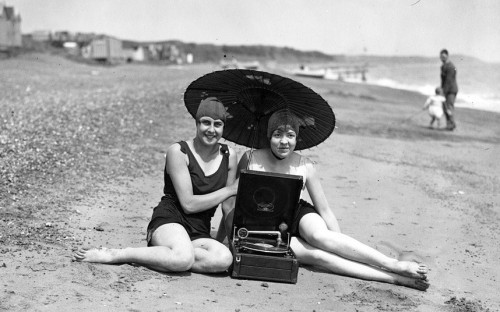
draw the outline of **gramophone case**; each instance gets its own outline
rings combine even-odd
[[[254,254],[242,252],[235,252],[234,255],[232,277],[237,278],[241,278],[261,280],[290,283],[296,283],[298,274],[299,264],[294,255],[282,257],[274,256],[270,256],[262,254]]]
[[[289,245],[290,239],[290,230],[299,200],[303,182],[302,176],[269,173],[247,170],[241,172],[233,220],[233,236],[230,242],[233,255],[232,277],[239,278],[290,283],[297,283],[299,264]]]

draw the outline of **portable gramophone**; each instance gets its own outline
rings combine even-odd
[[[233,221],[232,245],[234,258],[232,276],[238,278],[244,278],[282,282],[297,283],[298,263],[293,252],[290,247],[290,231],[298,203],[303,183],[303,176],[270,173],[248,170],[242,170],[239,182],[239,189],[236,200]]]

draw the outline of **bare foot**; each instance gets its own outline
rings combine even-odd
[[[425,280],[427,279],[428,267],[424,264],[420,264],[416,262],[410,261],[396,261],[390,268],[391,271],[400,275],[412,278]]]
[[[77,251],[73,253],[73,261],[85,262],[106,263],[114,263],[114,252],[112,249],[102,248],[97,249],[97,248],[81,248]]]
[[[430,283],[427,280],[419,278],[414,278],[403,276],[398,276],[395,281],[395,284],[423,291],[425,291],[430,287]]]

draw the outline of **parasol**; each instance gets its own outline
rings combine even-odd
[[[185,104],[190,114],[195,117],[200,101],[207,97],[217,97],[227,109],[227,116],[224,128],[223,138],[229,141],[252,148],[262,148],[270,146],[267,136],[267,126],[269,118],[276,110],[287,109],[299,118],[300,128],[296,146],[296,150],[302,150],[318,145],[329,137],[335,128],[335,116],[331,107],[323,98],[311,89],[298,82],[288,78],[262,71],[242,69],[228,69],[207,74],[192,82],[188,87],[184,95]]]

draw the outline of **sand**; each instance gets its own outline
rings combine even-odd
[[[156,156],[156,170],[137,176],[119,176],[97,186],[97,191],[83,198],[65,203],[65,215],[48,209],[39,219],[33,221],[39,231],[47,231],[54,227],[62,228],[68,235],[49,245],[33,239],[30,243],[4,245],[0,257],[0,309],[11,311],[447,311],[500,311],[498,295],[500,249],[499,212],[500,189],[498,160],[500,141],[500,115],[465,109],[456,109],[457,129],[453,132],[427,129],[429,118],[425,112],[419,113],[426,97],[415,93],[370,86],[301,78],[302,82],[321,94],[332,106],[337,117],[337,128],[332,136],[318,147],[302,152],[316,162],[329,203],[339,220],[342,231],[394,257],[402,256],[424,262],[430,267],[430,288],[425,292],[388,284],[360,280],[323,272],[312,267],[300,267],[297,284],[232,279],[228,274],[209,275],[190,273],[160,273],[135,265],[108,265],[71,262],[72,251],[82,246],[110,247],[145,246],[145,229],[153,208],[160,200],[162,188],[162,149],[152,151]],[[198,77],[201,71],[216,69],[209,66],[184,69],[183,80],[174,82],[162,81],[162,88],[177,88]],[[0,210],[4,229],[18,222]],[[101,69],[97,70],[152,71],[149,67],[135,67],[129,65],[119,69]],[[217,213],[212,226],[215,232],[221,215]],[[233,145],[240,153],[245,150]]]

